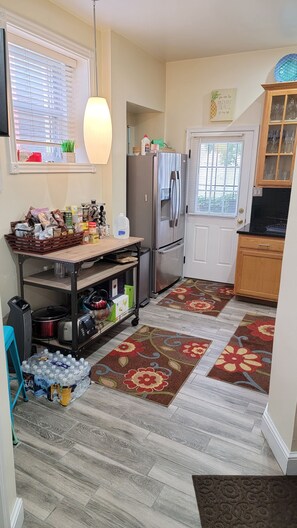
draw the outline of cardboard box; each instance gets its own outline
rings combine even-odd
[[[124,287],[124,292],[127,296],[128,294],[128,307],[129,309],[133,307],[135,303],[134,302],[134,286],[125,284]]]
[[[126,281],[125,276],[125,273],[120,275],[114,279],[105,281],[99,284],[97,288],[99,292],[101,289],[105,290],[108,294],[108,298],[113,300],[113,297],[117,297],[119,295],[126,293],[124,290],[124,286]]]
[[[112,309],[110,314],[109,315],[108,320],[114,322],[116,321],[125,315],[129,308],[129,299],[128,295],[124,294],[122,294],[112,299],[113,303]]]

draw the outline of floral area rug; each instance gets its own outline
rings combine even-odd
[[[210,340],[200,338],[143,325],[139,330],[112,350],[108,355],[92,367],[91,374],[91,379],[97,383],[116,390],[123,391],[139,398],[150,400],[168,406],[192,371],[211,344]]]
[[[246,314],[240,324],[236,331],[208,375],[209,377],[228,382],[243,387],[268,394],[269,388],[273,341],[275,324],[275,319],[271,317],[252,314]]]
[[[185,282],[173,289],[168,295],[158,302],[158,304],[172,309],[186,311],[196,313],[205,314],[216,317],[225,306],[230,299],[234,296],[233,285],[224,283],[214,282],[188,278]]]

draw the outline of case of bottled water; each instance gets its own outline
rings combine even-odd
[[[49,401],[58,402],[62,405],[66,406],[85,392],[90,384],[90,364],[83,358],[76,360],[70,353],[66,356],[59,351],[52,353],[47,349],[35,354],[22,362],[22,368],[25,385],[26,390],[33,392],[36,397],[46,396]]]

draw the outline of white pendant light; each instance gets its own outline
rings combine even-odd
[[[90,163],[99,164],[106,164],[108,161],[110,153],[112,140],[112,128],[110,112],[106,99],[98,95],[97,55],[96,32],[96,13],[95,2],[98,0],[93,0],[93,14],[94,36],[95,66],[96,96],[89,98],[86,107],[84,117],[84,141],[87,154]]]

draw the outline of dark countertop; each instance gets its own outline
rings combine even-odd
[[[267,227],[263,225],[256,225],[248,224],[238,230],[237,229],[237,233],[243,235],[264,236],[268,237],[285,238],[285,228],[283,229],[277,230],[267,230]]]

